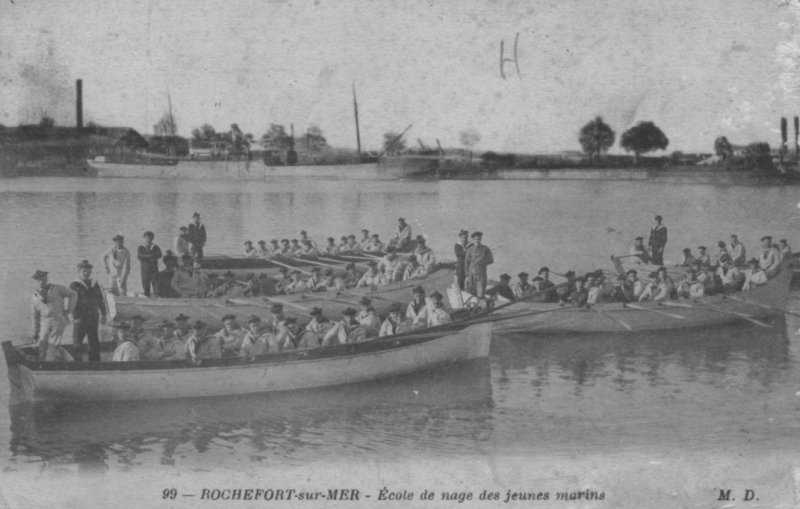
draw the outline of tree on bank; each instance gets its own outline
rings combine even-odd
[[[743,152],[744,159],[746,164],[749,168],[765,170],[773,170],[774,166],[772,159],[771,148],[767,142],[755,142],[747,145]]]
[[[205,143],[209,143],[217,139],[217,134],[213,126],[209,124],[203,124],[200,128],[196,128],[192,130],[191,134],[194,141],[199,142]]]
[[[729,160],[733,155],[733,149],[732,145],[725,136],[720,136],[715,139],[714,146],[714,150],[715,154],[723,160]]]
[[[272,123],[266,133],[261,136],[262,143],[265,148],[281,153],[289,150],[293,145],[293,141],[286,131],[283,125]]]
[[[667,148],[669,141],[663,131],[650,121],[642,121],[637,124],[623,133],[619,144],[627,151],[634,152],[634,161],[638,161],[639,156],[644,153],[656,150],[663,150]]]
[[[581,128],[579,135],[579,141],[584,152],[589,156],[590,160],[595,161],[599,160],[602,154],[606,152],[614,144],[615,138],[615,133],[609,125],[604,122],[600,116],[589,122]]]
[[[329,147],[320,127],[312,124],[306,129],[306,138],[307,150],[313,153],[322,151]]]
[[[384,133],[383,151],[389,155],[396,155],[406,149],[406,142],[399,133],[391,131]]]

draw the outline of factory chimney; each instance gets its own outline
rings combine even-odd
[[[82,80],[77,78],[76,83],[76,127],[79,129],[83,128],[83,112],[82,89]]]

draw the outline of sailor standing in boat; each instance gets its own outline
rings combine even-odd
[[[493,263],[493,256],[491,250],[486,246],[482,244],[482,232],[476,231],[471,235],[472,243],[467,250],[465,259],[467,275],[466,286],[467,291],[479,298],[483,298],[485,293],[487,280],[487,267]]]
[[[32,303],[33,321],[33,340],[37,342],[39,361],[47,360],[49,347],[60,345],[69,316],[74,312],[77,296],[75,292],[61,285],[52,284],[48,283],[48,272],[37,270],[32,277],[39,282],[39,287],[33,293]]]
[[[144,245],[139,246],[137,252],[137,257],[139,261],[141,272],[141,281],[145,297],[151,297],[151,292],[155,293],[156,289],[158,270],[158,261],[162,256],[159,246],[153,243],[154,235],[152,231],[145,231],[143,235]]]
[[[88,356],[90,362],[100,362],[99,323],[106,323],[107,311],[104,296],[100,287],[91,277],[93,267],[87,260],[83,260],[77,267],[80,278],[71,284],[70,289],[77,294],[76,302],[73,314],[74,318],[73,325],[73,343],[78,351],[77,355],[79,359],[82,355],[81,351],[84,339],[88,341]]]
[[[113,295],[120,296],[125,296],[127,293],[127,279],[130,272],[131,260],[131,256],[129,251],[124,245],[124,237],[117,233],[113,238],[114,245],[104,254],[102,258],[106,273],[109,279],[109,290]]]
[[[468,230],[461,230],[458,235],[458,242],[455,243],[454,250],[456,261],[456,273],[458,288],[463,291],[465,288],[466,268],[465,261],[466,253],[468,246]]]
[[[187,235],[191,246],[191,253],[195,259],[203,259],[203,250],[207,240],[207,234],[205,226],[200,220],[200,215],[198,212],[194,212],[193,217],[193,222],[188,225]]]
[[[651,255],[652,263],[656,265],[663,265],[663,256],[667,240],[667,227],[662,224],[663,218],[659,215],[654,216],[655,224],[651,230],[649,238],[648,245],[651,251]]]
[[[188,227],[184,226],[180,226],[180,233],[176,237],[174,241],[174,248],[175,254],[178,260],[182,260],[185,255],[191,255],[191,245],[188,238]]]
[[[402,218],[398,218],[398,223],[397,230],[390,239],[389,246],[401,251],[405,250],[411,242],[412,233],[410,225],[406,223],[405,219],[401,217]]]

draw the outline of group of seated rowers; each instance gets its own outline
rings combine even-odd
[[[730,255],[725,252],[714,258],[690,258],[672,272],[680,271],[680,276],[671,275],[663,265],[643,279],[634,268],[619,274],[611,274],[601,269],[578,277],[573,270],[560,275],[565,281],[558,285],[550,281],[550,270],[543,266],[534,279],[529,282],[529,274],[525,272],[519,273],[517,282],[512,286],[509,274],[501,274],[499,283],[487,290],[487,296],[497,304],[523,299],[531,301],[554,302],[583,306],[604,302],[638,302],[685,298],[696,298],[723,293],[727,294],[750,290],[767,282],[778,270],[785,254],[773,248],[770,237],[765,237],[762,241],[763,252],[759,258],[752,258],[742,266],[737,266]]]
[[[190,325],[189,317],[179,314],[174,322],[167,320],[160,323],[155,333],[146,330],[142,316],[134,316],[129,322],[114,323],[114,339],[118,344],[112,356],[112,361],[121,362],[144,360],[187,360],[196,364],[203,360],[238,357],[251,360],[260,354],[310,349],[341,344],[359,343],[379,337],[391,336],[419,328],[442,325],[452,321],[444,306],[442,293],[434,292],[426,297],[425,290],[420,286],[413,288],[413,298],[404,310],[401,304],[390,306],[387,316],[381,318],[372,305],[371,300],[365,297],[359,301],[360,311],[350,307],[343,310],[340,320],[329,320],[318,306],[310,310],[310,320],[301,326],[295,317],[285,316],[282,303],[273,303],[270,308],[270,317],[267,321],[253,315],[241,327],[233,314],[222,317],[222,328],[213,333],[203,321],[197,321]]]
[[[229,271],[223,274],[205,273],[201,268],[201,263],[188,260],[179,268],[174,261],[174,257],[165,256],[166,274],[160,277],[168,287],[166,292],[157,292],[176,297],[235,297],[300,293],[308,291],[316,292],[330,290],[342,291],[349,288],[382,286],[395,282],[417,279],[427,276],[436,267],[436,258],[421,238],[414,253],[402,259],[393,247],[388,248],[382,258],[365,261],[366,271],[360,271],[355,262],[346,263],[344,270],[335,271],[332,267],[313,266],[302,270],[284,266],[279,267],[277,275],[249,274],[238,280],[234,273]]]
[[[307,231],[303,230],[299,233],[300,238],[286,239],[273,239],[268,243],[264,240],[259,240],[256,246],[250,239],[244,242],[243,254],[248,257],[257,258],[269,258],[275,256],[291,257],[298,256],[313,256],[370,253],[381,253],[390,247],[401,251],[409,249],[412,244],[412,236],[411,227],[406,222],[404,218],[399,218],[397,229],[391,236],[388,243],[381,241],[379,233],[370,234],[369,229],[362,229],[360,240],[353,234],[341,236],[338,244],[334,237],[328,237],[325,245],[321,247],[309,237]],[[415,240],[419,244],[420,240],[424,244],[423,236],[417,236]]]

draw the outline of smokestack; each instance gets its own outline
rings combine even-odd
[[[83,122],[82,99],[82,80],[77,78],[76,83],[76,127],[79,129],[83,128]]]

